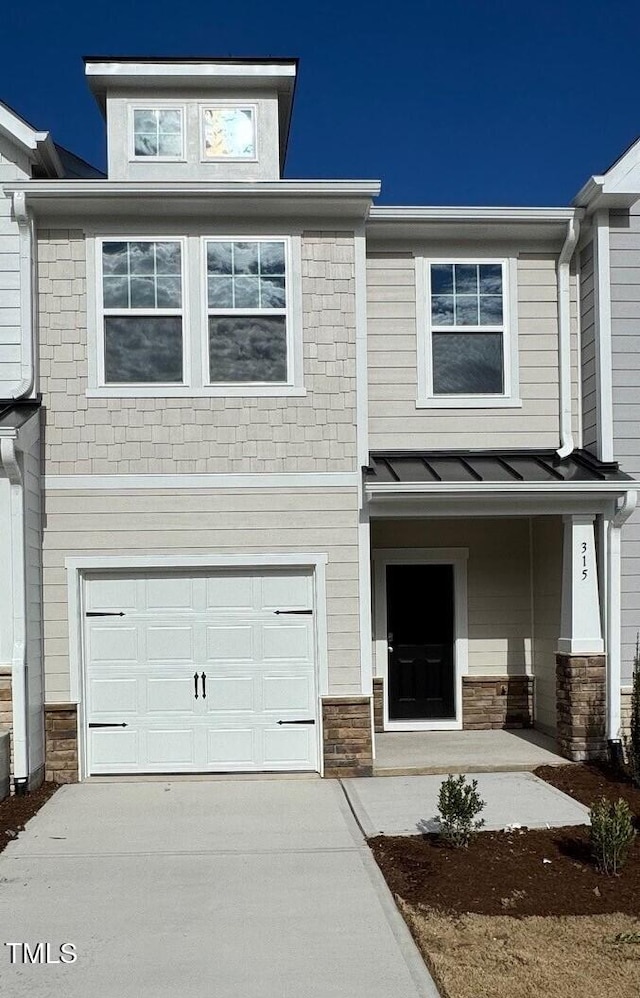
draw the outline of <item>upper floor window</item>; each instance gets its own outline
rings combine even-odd
[[[505,260],[434,260],[426,262],[423,277],[423,290],[421,346],[422,392],[424,404],[449,406],[464,405],[517,403],[514,398],[511,328],[509,289],[509,262]]]
[[[284,241],[265,240],[241,242],[211,239],[207,244],[207,276],[209,379],[212,383],[287,382],[287,306],[286,245]]]
[[[257,155],[256,142],[256,109],[254,105],[218,104],[202,107],[202,159],[207,160],[255,160]]]
[[[165,160],[178,160],[184,158],[183,112],[182,108],[148,108],[132,108],[132,141],[134,158]]]
[[[182,384],[184,379],[182,288],[182,246],[180,241],[158,240],[114,241],[106,240],[101,243],[102,297],[102,349],[99,354],[104,385],[159,384]]]

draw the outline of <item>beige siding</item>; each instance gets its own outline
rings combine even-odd
[[[46,412],[46,474],[191,473],[253,473],[351,471],[356,467],[356,435],[354,237],[328,232],[307,232],[303,238],[302,252],[304,333],[304,373],[306,398],[197,398],[87,399],[87,325],[85,243],[80,231],[48,230],[39,232],[41,384]]]
[[[469,674],[474,675],[520,675],[530,670],[531,616],[529,552],[529,528],[527,519],[425,520],[408,520],[376,520],[372,522],[372,552],[384,548],[441,548],[460,547],[469,549],[468,569]]]
[[[21,314],[20,291],[20,266],[19,262],[20,246],[18,227],[11,214],[11,201],[0,189],[0,398],[14,395],[21,380]],[[29,176],[29,165],[25,156],[17,151],[4,137],[0,136],[0,183],[21,180]]]
[[[560,630],[563,537],[561,520],[556,517],[540,517],[532,520],[533,633],[533,670],[535,678],[535,725],[551,735],[556,730],[556,652]]]
[[[298,489],[289,491],[273,490],[151,492],[106,493],[49,491],[46,496],[47,519],[44,540],[44,623],[47,702],[65,702],[69,697],[69,631],[65,558],[73,556],[169,554],[174,555],[277,553],[328,553],[327,590],[329,681],[332,695],[360,693],[359,613],[358,604],[358,532],[357,489],[306,490]]]
[[[518,260],[518,332],[521,408],[493,409],[420,409],[416,408],[417,388],[416,287],[414,258],[410,252],[371,252],[367,262],[369,406],[370,438],[371,449],[447,449],[528,447],[557,448],[559,439],[559,397],[556,259],[552,254],[521,254]],[[573,317],[572,370],[575,430],[578,418],[577,304],[577,287],[572,279]],[[440,246],[438,257],[447,256]]]
[[[42,558],[42,514],[40,460],[40,438],[23,457],[25,520],[25,568],[27,639],[28,693],[29,763],[30,774],[36,774],[44,764],[44,722],[43,713],[44,691],[43,657]]]
[[[595,297],[593,243],[589,243],[583,250],[580,258],[581,351],[583,429],[583,446],[595,452],[597,445],[597,407],[596,384],[595,327]]]

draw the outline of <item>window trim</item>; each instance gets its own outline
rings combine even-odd
[[[417,408],[455,409],[494,408],[521,408],[522,403],[519,397],[519,378],[517,316],[517,257],[486,255],[462,256],[452,254],[445,256],[415,255],[417,347]],[[503,392],[499,394],[462,394],[436,395],[433,390],[433,367],[432,334],[450,327],[433,326],[431,316],[431,264],[500,264],[503,269]]]
[[[100,394],[107,392],[120,395],[127,390],[139,391],[146,389],[145,394],[163,395],[172,389],[179,391],[189,387],[191,383],[191,353],[188,342],[189,328],[189,317],[186,270],[186,236],[167,236],[158,234],[139,236],[114,234],[96,237],[94,241],[95,251],[95,302],[97,322],[95,342],[96,346],[95,365],[95,387],[101,390]],[[103,290],[103,244],[112,242],[144,242],[153,243],[170,242],[179,243],[181,248],[181,293],[182,305],[180,309],[113,309],[104,307]],[[182,368],[183,376],[181,382],[106,382],[105,373],[105,318],[114,315],[149,315],[153,316],[180,315],[182,319]]]
[[[186,105],[172,101],[155,100],[147,103],[133,103],[128,105],[128,137],[127,142],[129,163],[186,163],[186,132],[187,114]],[[176,110],[180,112],[181,122],[181,153],[177,156],[143,156],[135,154],[134,122],[134,112],[146,110]]]
[[[259,159],[259,140],[258,117],[259,110],[257,102],[251,101],[242,101],[235,99],[226,100],[225,99],[203,101],[198,103],[199,159],[202,164],[237,163],[256,163]],[[254,136],[254,156],[221,156],[213,157],[205,155],[205,143],[204,110],[217,107],[250,108],[253,114]]]

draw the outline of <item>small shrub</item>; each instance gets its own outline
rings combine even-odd
[[[441,785],[438,798],[438,808],[440,819],[440,828],[443,838],[455,847],[467,846],[473,834],[484,825],[484,819],[474,820],[486,805],[477,792],[477,779],[468,784],[464,775],[455,776],[449,775]]]
[[[607,875],[616,875],[624,864],[635,836],[629,805],[621,798],[614,802],[603,797],[591,805],[590,814],[591,826],[590,830],[592,854],[599,871]]]
[[[640,636],[636,643],[636,649],[634,657],[631,702],[631,714],[629,734],[624,740],[626,752],[629,775],[636,787],[640,788]]]

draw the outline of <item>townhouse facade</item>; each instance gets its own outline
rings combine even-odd
[[[634,587],[635,485],[633,294],[640,235],[628,167],[591,182],[571,207],[547,209],[392,208],[376,206],[378,181],[298,181],[282,179],[298,64],[289,60],[86,60],[86,76],[106,121],[108,172],[103,176],[0,107],[0,528],[4,601],[0,619],[0,724],[12,731],[14,785],[20,793],[45,777],[64,782],[101,774],[308,771],[327,776],[371,774],[377,732],[533,726],[554,737],[567,758],[599,756],[620,733],[633,637],[640,614]]]

